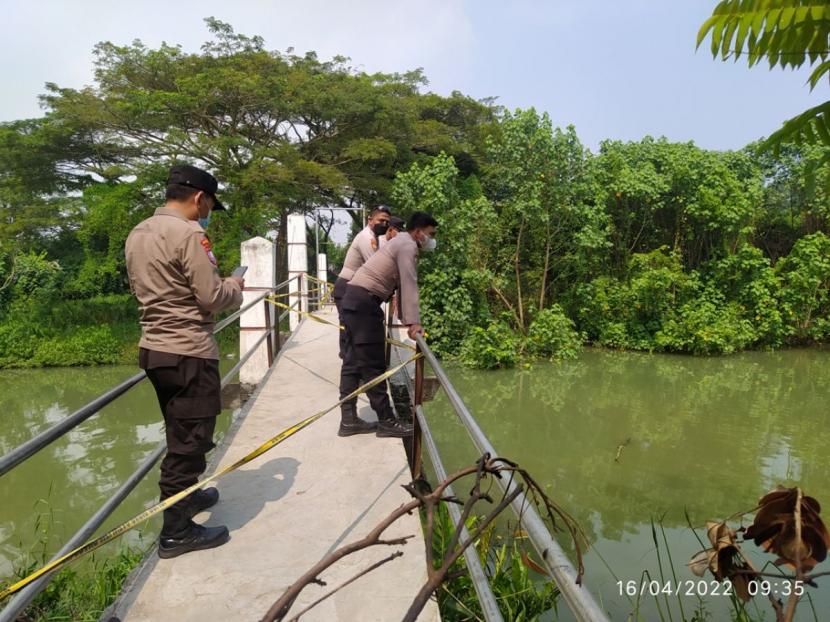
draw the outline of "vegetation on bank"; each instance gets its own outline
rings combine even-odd
[[[58,261],[49,260],[43,253],[31,253],[15,256],[13,261],[4,261],[0,254],[0,281],[7,281],[10,285],[0,293],[0,368],[93,365],[123,363],[134,363],[137,359],[137,344],[140,333],[136,303],[131,294],[100,294],[87,298],[66,298],[66,277]]]
[[[809,171],[822,156],[822,148],[790,146],[780,158],[759,154],[754,144],[739,152],[712,152],[694,146],[647,138],[639,142],[605,141],[596,155],[581,147],[574,129],[555,130],[547,117],[530,110],[504,113],[483,157],[481,175],[463,177],[450,156],[438,156],[397,176],[392,196],[407,210],[427,206],[441,221],[439,251],[421,261],[424,319],[437,350],[476,367],[512,366],[525,356],[551,358],[572,356],[581,342],[621,349],[702,354],[723,354],[751,348],[769,348],[827,342],[830,337],[830,209],[826,168],[819,183],[810,183]]]
[[[532,566],[541,567],[530,560],[521,540],[514,537],[505,538],[495,525],[491,525],[476,543],[475,548],[483,567],[487,569],[489,584],[502,614],[506,620],[535,620],[544,614],[555,610],[559,594],[556,584],[536,572]],[[451,578],[446,581],[436,592],[441,619],[447,622],[485,619],[463,556],[450,569]],[[433,543],[434,555],[437,564],[445,555],[455,529],[446,508],[443,504],[437,512]],[[474,516],[467,521],[468,530],[474,531],[477,521]]]
[[[99,559],[93,559],[85,568],[77,570],[72,567],[59,571],[46,587],[24,611],[18,618],[19,622],[52,622],[62,620],[70,620],[74,622],[97,622],[106,609],[114,602],[130,572],[141,562],[144,556],[144,551],[126,547],[119,550],[116,554]],[[44,559],[22,569],[16,574],[23,578],[49,560]]]
[[[261,38],[236,34],[229,25],[208,18],[212,39],[196,54],[170,46],[98,44],[95,51],[96,85],[79,91],[50,84],[43,98],[46,117],[0,124],[0,366],[92,364],[132,361],[137,330],[125,272],[123,249],[128,231],[161,204],[168,165],[183,159],[210,169],[226,184],[222,198],[232,209],[214,219],[209,231],[224,271],[236,265],[241,241],[272,229],[283,244],[288,214],[324,206],[357,207],[389,202],[403,217],[417,208],[434,212],[441,222],[438,251],[421,262],[424,323],[438,352],[477,367],[512,366],[522,359],[573,357],[583,342],[620,349],[707,354],[825,342],[830,338],[830,173],[824,144],[782,144],[776,156],[753,144],[737,151],[717,152],[649,137],[637,142],[604,141],[596,154],[583,147],[574,128],[559,129],[533,109],[511,111],[455,93],[448,97],[421,92],[427,80],[420,72],[370,75],[351,68],[343,57],[323,62],[314,54],[268,51]],[[338,254],[328,236],[334,217],[323,212],[320,248]]]

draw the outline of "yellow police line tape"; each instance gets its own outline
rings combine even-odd
[[[334,284],[322,279],[320,279],[310,274],[307,274],[306,277],[311,280],[330,287],[330,288],[334,288]]]
[[[299,291],[289,292],[277,294],[271,294],[270,297],[275,298],[281,298],[293,296],[301,296],[319,292],[320,290],[319,288],[315,288],[304,291]]]
[[[250,462],[285,440],[313,423],[337,407],[386,380],[422,355],[418,353],[405,362],[389,370],[366,383],[333,405],[291,426],[265,442],[242,458],[194,485],[162,501],[96,539],[78,547],[59,558],[47,564],[19,581],[0,591],[0,601],[15,593],[40,577],[54,571],[110,542],[155,515],[170,507],[206,484],[214,481]]]
[[[310,312],[302,311],[293,308],[286,304],[275,301],[268,297],[266,300],[278,307],[290,310],[315,321],[336,327],[340,330],[344,330],[343,326],[320,317]],[[415,346],[387,337],[386,341],[392,345],[393,345],[414,351],[416,350]]]
[[[265,300],[278,307],[286,309],[315,321],[321,323],[337,327],[340,330],[344,330],[344,327],[340,325],[320,317],[310,312],[300,310],[286,304],[272,299],[272,297],[267,297]]]

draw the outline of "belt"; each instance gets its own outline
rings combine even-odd
[[[384,302],[381,297],[374,294],[368,290],[366,288],[349,283],[349,287],[362,290],[364,292],[375,302],[380,305]]]

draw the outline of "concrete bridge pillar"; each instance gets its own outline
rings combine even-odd
[[[248,267],[245,277],[245,289],[243,293],[243,306],[276,285],[275,263],[276,245],[263,237],[256,237],[241,243],[241,265]],[[251,347],[265,333],[266,321],[265,314],[267,304],[272,326],[276,323],[275,306],[263,302],[246,311],[240,318],[240,357],[246,354]],[[255,385],[259,383],[269,368],[267,341],[266,339],[251,357],[240,369],[240,385]]]
[[[287,235],[288,275],[289,279],[288,290],[291,293],[288,304],[293,307],[299,300],[299,307],[301,311],[308,312],[308,288],[307,279],[308,265],[306,231],[306,220],[304,214],[290,214],[287,220]],[[294,330],[302,318],[302,314],[292,311],[289,315],[290,331]]]

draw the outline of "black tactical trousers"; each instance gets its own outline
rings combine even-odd
[[[217,416],[221,410],[220,382],[218,361],[214,360],[153,351],[142,348],[139,354],[139,364],[146,372],[155,389],[164,419],[167,447],[167,453],[162,461],[159,484],[161,501],[195,484],[206,467],[206,453],[214,447],[213,436]],[[162,537],[174,537],[186,531],[190,524],[191,511],[189,500],[185,499],[164,511]]]
[[[332,295],[338,314],[339,324],[343,327],[343,320],[341,308],[342,300],[346,292],[348,281],[339,277],[335,282]],[[346,341],[345,332],[344,330],[339,330],[339,356],[343,360]]]
[[[340,382],[340,399],[344,398],[362,384],[386,372],[384,320],[380,299],[361,287],[348,285],[341,303],[341,320],[345,328],[344,333],[345,341]],[[380,420],[394,418],[388,395],[387,382],[385,381],[366,391],[371,405]]]

